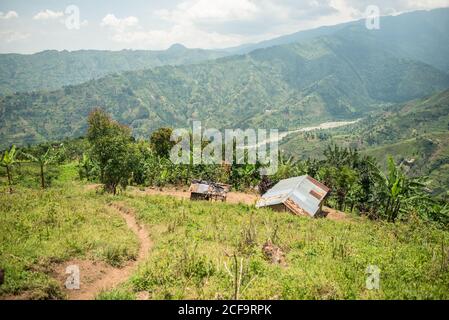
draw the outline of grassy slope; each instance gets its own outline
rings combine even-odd
[[[125,284],[111,291],[100,294],[99,299],[133,299],[142,291],[148,292],[151,299],[208,298],[232,298],[234,290],[233,279],[226,270],[225,264],[232,273],[234,269],[233,254],[243,263],[243,271],[240,298],[247,299],[277,298],[282,299],[342,299],[449,298],[449,258],[448,253],[449,233],[417,221],[394,224],[369,221],[355,217],[348,221],[319,220],[296,217],[267,210],[259,210],[243,205],[196,202],[158,196],[139,197],[126,194],[115,198],[86,191],[84,186],[74,181],[75,169],[74,165],[65,165],[60,170],[49,189],[44,192],[36,189],[37,183],[28,187],[16,186],[17,192],[12,196],[2,193],[0,197],[0,265],[7,273],[6,284],[1,288],[0,296],[29,291],[32,298],[61,297],[58,283],[50,277],[48,264],[76,258],[84,258],[106,261],[114,265],[136,255],[136,240],[120,218],[107,210],[106,203],[111,200],[123,200],[129,207],[134,208],[139,220],[148,226],[151,237],[155,244],[148,260]],[[286,266],[276,266],[265,260],[261,252],[262,245],[269,237],[286,252]],[[379,266],[381,273],[380,291],[370,291],[365,288],[366,268],[370,264]],[[3,172],[0,184],[5,187]]]
[[[374,222],[354,218],[350,221],[337,221],[300,218],[267,210],[258,210],[244,205],[212,204],[157,196],[144,198],[128,196],[124,198],[128,205],[137,208],[139,219],[148,225],[155,245],[148,261],[127,283],[118,288],[100,295],[99,299],[134,299],[138,292],[147,291],[152,299],[193,299],[232,298],[234,290],[233,279],[226,270],[225,264],[233,274],[234,262],[232,256],[235,251],[239,262],[243,260],[243,272],[240,299],[424,299],[449,298],[447,287],[449,283],[447,244],[449,239],[448,233],[415,221],[407,224],[393,224]],[[265,260],[261,252],[261,248],[266,239],[274,237],[275,242],[286,252],[286,267],[273,265]],[[377,265],[381,271],[380,290],[369,291],[365,288],[367,265]]]
[[[15,187],[16,191],[13,195],[0,192],[0,267],[6,269],[6,283],[0,287],[0,297],[4,295],[19,294],[26,291],[30,298],[41,299],[62,297],[59,283],[52,279],[50,275],[52,264],[76,258],[104,261],[112,265],[119,265],[126,260],[134,258],[137,254],[137,240],[120,216],[106,206],[107,199],[92,193],[86,193],[83,186],[72,182],[74,171],[73,165],[67,165],[61,169],[58,179],[54,180],[52,188],[44,191],[19,185]],[[1,179],[1,189],[5,189],[5,180]]]

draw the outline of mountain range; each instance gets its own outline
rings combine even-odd
[[[297,128],[303,125],[323,121],[363,117],[387,105],[399,104],[449,88],[449,35],[449,8],[381,18],[381,30],[369,30],[364,27],[364,20],[302,32],[258,44],[218,51],[190,49],[177,45],[162,53],[134,51],[108,52],[85,51],[71,52],[46,52],[29,56],[11,55],[19,59],[40,56],[40,63],[29,62],[30,68],[14,67],[13,63],[0,63],[0,71],[7,65],[12,70],[8,76],[2,74],[1,85],[3,92],[24,91],[0,97],[0,134],[1,148],[13,143],[24,144],[84,135],[87,115],[94,107],[100,107],[111,113],[115,119],[130,126],[137,137],[148,137],[152,130],[162,126],[187,127],[191,120],[202,120],[205,126],[220,128],[266,127],[284,130]],[[32,79],[28,82],[15,74],[23,75],[24,70],[31,70],[24,76]],[[77,72],[62,71],[74,65]]]
[[[180,44],[176,44],[164,51],[128,50],[116,51],[82,50],[70,52],[64,51],[49,50],[30,55],[18,54],[0,54],[0,94],[10,94],[14,93],[41,90],[54,90],[64,86],[78,84],[110,74],[133,70],[138,70],[165,65],[171,65],[190,64],[226,56],[227,53],[220,51],[196,49],[189,49]]]
[[[236,54],[242,54],[250,52],[254,50],[273,46],[305,41],[317,37],[338,34],[346,38],[351,38],[357,42],[358,38],[368,36],[379,46],[386,48],[392,53],[399,57],[421,61],[431,65],[445,72],[449,72],[449,32],[449,8],[442,8],[429,11],[416,11],[394,16],[381,16],[379,30],[368,30],[365,24],[365,20],[361,20],[340,24],[333,26],[326,26],[310,30],[303,31],[254,44],[248,44],[233,48],[227,49],[228,52]]]

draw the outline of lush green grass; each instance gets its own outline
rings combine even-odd
[[[238,299],[449,299],[449,233],[416,219],[396,224],[370,221],[353,216],[349,221],[300,218],[288,214],[256,209],[248,206],[219,203],[194,202],[168,197],[123,195],[116,197],[97,194],[76,181],[76,165],[68,164],[48,169],[56,172],[49,189],[40,191],[37,182],[16,179],[15,194],[0,193],[0,267],[6,269],[6,283],[1,287],[0,297],[27,292],[29,298],[62,298],[61,285],[51,277],[51,268],[55,264],[75,258],[105,261],[115,266],[137,255],[137,241],[122,219],[106,205],[113,200],[124,201],[130,208],[134,208],[138,219],[148,227],[154,246],[148,259],[126,283],[110,291],[100,293],[97,299],[134,299],[146,291],[151,299],[190,299],[235,298],[235,260],[237,262]],[[286,266],[275,265],[265,259],[261,249],[269,238],[285,252]],[[380,290],[366,289],[366,269],[371,264],[380,268]],[[30,174],[35,174],[36,167],[26,167]],[[6,191],[4,178],[1,187]]]
[[[130,231],[121,217],[107,206],[108,197],[96,195],[95,192],[86,192],[83,186],[72,183],[65,182],[63,186],[51,188],[44,191],[16,186],[15,194],[0,193],[0,267],[6,270],[6,283],[0,287],[0,296],[5,295],[20,294],[26,291],[29,298],[62,298],[60,285],[50,275],[53,264],[76,258],[105,261],[114,266],[120,265],[126,260],[136,258],[138,245],[135,235]],[[66,172],[58,178],[65,180],[73,168],[63,166],[61,170]]]
[[[148,291],[151,299],[193,299],[234,298],[234,276],[235,266],[233,254],[237,257],[238,270],[242,267],[239,298],[248,299],[449,299],[449,234],[430,225],[413,220],[408,223],[391,224],[354,218],[350,221],[333,221],[326,219],[307,219],[268,210],[257,210],[248,206],[217,203],[212,204],[164,197],[130,197],[122,197],[131,206],[137,209],[138,218],[148,226],[155,244],[149,259],[127,283],[109,293],[102,293],[98,298],[105,299],[121,298],[133,299],[139,291]],[[261,247],[269,237],[286,252],[286,266],[273,265],[264,258]],[[380,290],[366,290],[366,269],[370,264],[380,267]]]

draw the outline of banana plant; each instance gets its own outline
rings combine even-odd
[[[401,167],[396,166],[392,157],[389,157],[388,162],[388,170],[386,175],[379,171],[379,175],[381,178],[381,186],[383,190],[383,200],[386,201],[385,206],[385,214],[388,220],[392,222],[396,221],[402,211],[411,204],[421,200],[425,200],[426,195],[421,192],[425,186],[421,181],[406,176],[401,169]]]
[[[0,165],[6,168],[8,181],[9,191],[11,193],[13,192],[12,185],[12,181],[11,170],[14,165],[19,162],[16,158],[17,154],[16,147],[13,145],[10,150],[5,151],[3,155],[1,156],[0,161]]]
[[[84,153],[83,152],[82,158],[79,159],[79,171],[80,179],[86,178],[88,181],[90,177],[90,172],[93,166],[92,161],[88,154]]]
[[[44,172],[45,166],[51,163],[55,160],[56,156],[55,154],[51,155],[51,147],[49,147],[45,153],[38,155],[34,155],[26,153],[22,154],[31,161],[39,164],[40,168],[40,173],[41,189],[45,189],[46,185],[45,184],[45,177]]]

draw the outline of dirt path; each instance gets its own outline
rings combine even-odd
[[[328,219],[338,221],[349,221],[350,219],[346,214],[346,213],[324,206],[323,207],[323,211],[325,215],[326,219]]]
[[[166,188],[162,189],[154,188],[146,188],[143,190],[136,188],[130,188],[130,193],[137,195],[165,195],[186,199],[190,199],[190,192],[186,189],[180,189]],[[254,205],[258,199],[258,195],[240,192],[228,192],[226,202],[234,204],[241,204]]]
[[[128,279],[128,278],[136,268],[138,264],[146,259],[153,244],[145,227],[138,224],[135,218],[134,212],[122,203],[117,202],[109,206],[124,218],[127,225],[137,236],[139,240],[139,252],[136,260],[128,263],[121,268],[115,268],[100,262],[93,262],[84,260],[78,261],[74,260],[65,263],[56,270],[57,277],[65,279],[68,275],[65,274],[65,268],[70,265],[78,265],[80,270],[80,290],[72,290],[64,289],[69,300],[89,300],[93,299],[103,290],[111,289]]]

